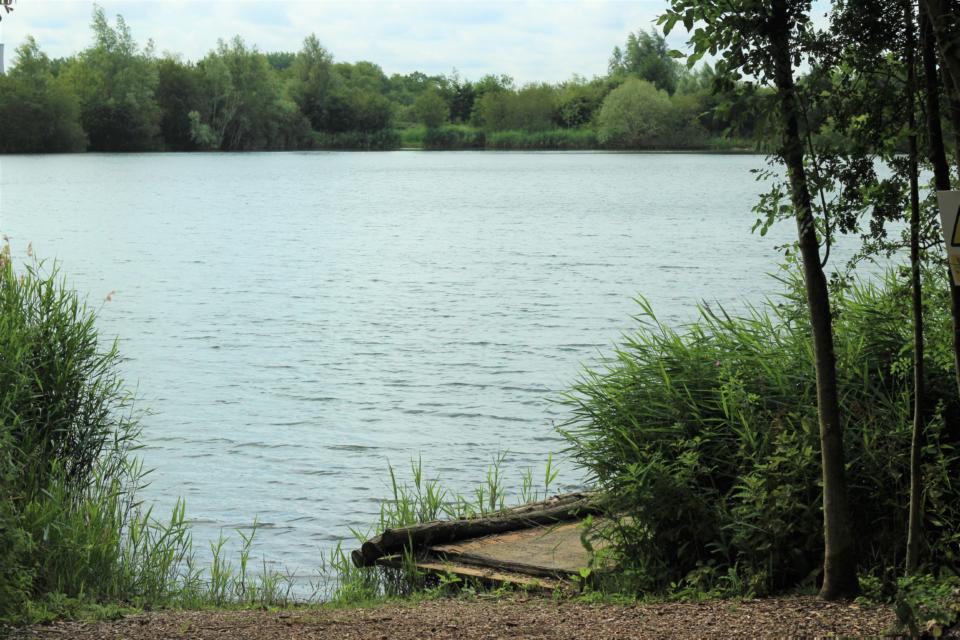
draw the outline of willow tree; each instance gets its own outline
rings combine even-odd
[[[849,597],[857,594],[856,554],[846,484],[842,424],[840,416],[829,292],[822,262],[808,177],[804,165],[804,148],[800,129],[801,113],[794,76],[794,68],[802,59],[812,30],[809,18],[810,0],[671,0],[670,9],[659,19],[667,34],[680,22],[691,32],[689,43],[694,51],[687,59],[690,66],[707,53],[720,56],[715,71],[721,80],[731,83],[747,76],[775,88],[778,111],[776,122],[781,138],[777,156],[786,168],[793,214],[795,218],[814,347],[823,491],[824,550],[823,583],[820,594],[825,600]]]

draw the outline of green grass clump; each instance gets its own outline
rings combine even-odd
[[[646,302],[639,300],[638,328],[626,337],[603,368],[587,371],[565,399],[572,416],[562,428],[575,456],[605,492],[611,511],[621,516],[606,533],[615,543],[631,588],[656,592],[684,590],[761,594],[817,583],[823,554],[818,429],[813,358],[803,287],[798,276],[787,274],[785,295],[736,317],[703,305],[696,321],[678,330],[663,325]],[[881,282],[853,285],[834,292],[836,355],[851,501],[862,572],[892,583],[900,572],[906,530],[911,406],[911,328],[908,286],[892,273]],[[953,371],[948,291],[940,273],[926,278],[929,417],[924,455],[927,565],[956,566],[960,516],[956,476],[957,399]]]
[[[394,467],[389,466],[390,496],[381,502],[379,519],[369,532],[353,531],[358,544],[387,530],[442,519],[458,519],[486,515],[504,510],[511,504],[524,504],[545,499],[550,496],[559,472],[551,454],[541,474],[535,475],[532,468],[523,470],[520,489],[511,493],[505,488],[503,466],[508,455],[500,453],[491,464],[483,481],[466,494],[444,489],[438,476],[430,479],[425,473],[421,460],[412,461],[410,481],[399,481]],[[335,606],[360,604],[389,599],[428,595],[442,595],[463,589],[474,590],[476,586],[466,584],[454,576],[427,576],[416,568],[411,557],[407,557],[400,568],[374,567],[355,568],[347,552],[339,544],[333,553],[323,558],[323,573],[326,578],[324,598]]]

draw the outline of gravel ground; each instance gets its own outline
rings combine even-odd
[[[309,609],[282,611],[155,612],[133,615],[120,620],[91,623],[65,622],[17,630],[12,637],[19,639],[75,638],[79,640],[211,639],[237,638],[242,640],[319,639],[353,640],[357,639],[394,640],[444,638],[485,640],[495,638],[564,640],[645,638],[874,637],[889,634],[896,620],[890,607],[863,607],[848,603],[825,603],[813,597],[788,597],[738,601],[623,605],[558,602],[542,598],[482,599],[448,599],[409,604],[392,604],[362,609]]]

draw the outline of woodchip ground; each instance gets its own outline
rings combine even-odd
[[[436,638],[483,640],[499,638],[521,639],[582,640],[648,638],[777,638],[880,637],[894,634],[895,616],[890,607],[824,602],[810,595],[740,601],[718,600],[699,603],[662,603],[629,605],[580,603],[536,597],[443,599],[414,603],[391,603],[369,608],[347,609],[297,609],[278,611],[151,612],[132,615],[119,620],[94,622],[64,622],[18,630],[12,636],[18,640],[64,638],[81,640],[226,639],[254,640],[321,639],[351,640],[360,639],[406,640]]]

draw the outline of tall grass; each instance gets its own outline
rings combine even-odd
[[[429,150],[481,149],[486,146],[486,138],[483,131],[466,125],[447,125],[442,127],[427,129],[422,141],[423,148]]]
[[[140,428],[131,398],[118,374],[120,356],[115,342],[102,340],[95,327],[95,315],[66,284],[55,265],[48,270],[36,261],[16,272],[8,245],[0,251],[0,561],[0,621],[41,615],[46,603],[74,599],[87,602],[125,602],[138,605],[181,605],[212,602],[273,603],[287,600],[290,582],[271,570],[254,575],[248,564],[255,530],[243,534],[238,569],[226,559],[223,543],[213,549],[210,571],[199,569],[183,504],[179,502],[168,520],[160,520],[136,497],[147,475],[135,455]]]
[[[486,144],[487,148],[507,150],[563,150],[596,149],[601,147],[594,130],[586,128],[578,129],[556,129],[541,131],[530,131],[512,130],[491,132],[487,134]]]
[[[702,586],[733,576],[745,590],[759,594],[816,581],[822,557],[817,416],[813,356],[800,276],[787,274],[784,295],[736,317],[704,305],[696,322],[677,330],[660,323],[647,301],[639,300],[638,328],[624,339],[603,368],[587,371],[565,399],[572,416],[562,428],[575,456],[604,490],[612,511],[623,516],[609,531],[637,588],[657,591],[683,584]],[[891,272],[881,283],[862,283],[837,291],[834,300],[836,353],[851,498],[863,571],[891,581],[898,571],[905,532],[910,432],[910,324],[907,286]],[[957,397],[952,384],[951,337],[946,287],[939,275],[928,277],[928,385],[931,401],[925,456],[927,563],[956,566],[960,526],[956,472]]]
[[[312,137],[311,146],[318,149],[350,150],[393,150],[401,147],[401,136],[395,129],[384,129],[370,132],[362,131],[328,132],[315,131],[311,132]]]
[[[542,474],[535,476],[533,468],[523,470],[520,487],[515,491],[508,491],[504,484],[504,466],[508,455],[502,452],[490,464],[483,480],[470,491],[460,493],[444,488],[438,476],[428,477],[421,460],[411,461],[409,481],[400,481],[394,468],[389,465],[390,496],[381,502],[378,522],[370,531],[353,531],[359,544],[389,528],[397,528],[442,519],[462,519],[495,513],[511,506],[545,499],[550,496],[559,473],[552,456],[548,457]],[[408,596],[430,587],[430,579],[415,567],[413,558],[406,556],[400,567],[355,567],[343,547],[339,546],[323,560],[324,572],[328,580],[325,597],[334,603],[347,604],[385,598]]]

